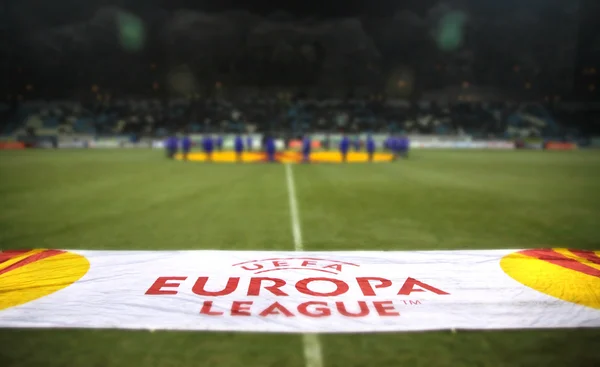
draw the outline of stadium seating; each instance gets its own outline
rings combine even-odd
[[[594,116],[562,111],[552,112],[541,104],[529,103],[522,104],[494,103],[459,103],[440,105],[424,101],[412,104],[405,100],[347,99],[305,99],[292,101],[275,98],[246,98],[234,101],[220,99],[198,100],[175,100],[165,103],[155,100],[121,100],[88,106],[73,102],[31,103],[22,105],[3,128],[3,134],[22,134],[27,128],[34,129],[39,135],[56,134],[75,134],[110,135],[116,134],[164,136],[174,131],[188,131],[193,133],[214,132],[239,132],[281,130],[291,130],[298,134],[317,131],[344,132],[368,131],[382,133],[437,134],[468,134],[481,137],[512,138],[576,135],[580,132],[574,127],[579,120],[584,128],[593,125]],[[569,125],[569,129],[561,128],[559,120]]]

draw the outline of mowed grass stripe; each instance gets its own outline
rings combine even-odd
[[[74,151],[55,151],[0,152],[0,248],[5,249],[40,247],[58,248],[171,250],[187,249],[290,250],[289,212],[286,187],[282,179],[282,167],[278,165],[209,165],[167,161],[161,152],[145,150],[91,151]],[[0,329],[0,367],[70,366],[125,367],[137,365],[163,367],[231,366],[236,367],[283,366],[304,367],[301,336],[289,335],[180,332],[164,332],[97,330],[16,330]]]
[[[296,169],[296,180],[301,204],[308,209],[302,211],[302,220],[305,227],[305,244],[308,249],[430,249],[524,247],[554,244],[592,249],[599,247],[598,219],[600,215],[600,154],[596,152],[565,153],[566,158],[549,151],[547,156],[531,155],[526,152],[473,152],[455,153],[420,151],[413,153],[411,159],[390,164],[329,166],[301,166]]]
[[[55,158],[65,165],[41,166],[27,156],[25,162],[31,162],[31,168],[25,164],[9,173],[10,164],[0,167],[7,177],[0,186],[15,187],[15,182],[24,181],[27,185],[38,184],[27,191],[2,195],[0,245],[5,248],[21,248],[25,247],[163,249],[209,248],[268,249],[285,248],[290,242],[287,225],[287,193],[281,183],[281,167],[264,165],[253,166],[209,165],[167,161],[155,152],[151,156],[153,160],[131,159],[150,152],[124,152],[122,161],[110,154],[108,159],[99,151],[83,152],[70,151],[71,155],[57,154]],[[88,155],[98,156],[97,164]],[[6,160],[0,159],[1,166]]]

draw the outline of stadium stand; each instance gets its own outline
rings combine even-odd
[[[283,101],[277,98],[247,98],[238,100],[211,99],[203,100],[173,100],[167,103],[156,100],[118,100],[96,105],[86,105],[72,101],[36,102],[23,104],[8,118],[3,130],[4,134],[21,135],[28,129],[34,129],[38,135],[67,134],[161,136],[174,131],[186,131],[194,133],[211,132],[246,132],[278,130],[290,130],[298,134],[317,131],[342,132],[362,132],[455,135],[467,134],[484,138],[577,137],[583,132],[592,133],[599,114],[590,113],[588,105],[584,114],[576,106],[565,104],[551,108],[538,103],[525,103],[521,104],[486,102],[461,102],[442,104],[425,101],[416,103],[395,99],[385,101],[377,99],[298,99],[291,101]]]

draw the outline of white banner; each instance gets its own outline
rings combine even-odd
[[[89,144],[90,148],[111,148],[116,149],[114,148],[119,148],[122,143],[122,141],[114,140],[91,140]]]
[[[460,148],[460,146],[457,146],[458,142],[448,141],[414,141],[410,140],[410,148],[415,149],[434,149],[432,148],[441,149],[451,149]]]
[[[557,249],[529,250],[374,252],[302,252],[176,251],[80,251],[44,250],[0,252],[0,327],[49,328],[94,328],[285,332],[371,332],[449,329],[498,329],[533,328],[600,327],[600,252]]]
[[[427,149],[514,149],[514,143],[509,141],[428,141],[410,141],[410,147],[420,149],[420,148]]]
[[[486,146],[485,147],[489,149],[515,149],[515,143],[511,141],[485,141]]]
[[[87,148],[88,146],[88,141],[83,141],[74,140],[70,141],[59,141],[58,144],[58,148]]]

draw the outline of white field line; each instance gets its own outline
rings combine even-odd
[[[297,199],[292,168],[291,164],[287,163],[285,165],[288,194],[292,229],[295,251],[303,251],[302,235],[299,214]],[[323,367],[323,362],[321,350],[321,345],[317,334],[303,334],[303,342],[305,363],[306,367]]]

